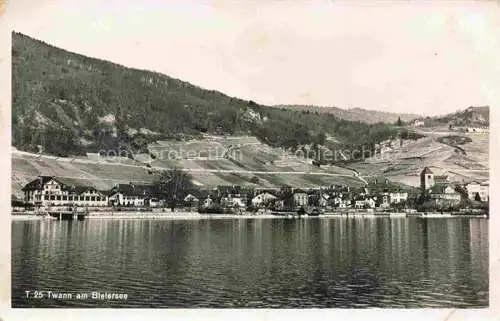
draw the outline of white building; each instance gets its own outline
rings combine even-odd
[[[431,198],[436,202],[436,204],[444,203],[457,204],[459,203],[461,199],[461,195],[457,192],[453,186],[449,185],[436,185],[431,188],[430,193]]]
[[[195,196],[193,194],[189,194],[185,196],[183,200],[185,203],[196,204],[199,202],[199,199]]]
[[[408,193],[406,192],[391,192],[390,194],[389,192],[390,202],[391,204],[395,204],[407,201],[408,197]]]
[[[107,206],[108,202],[107,196],[93,187],[89,186],[82,186],[78,181],[51,176],[41,176],[27,184],[22,189],[25,195],[25,202],[35,205],[44,206],[67,206],[71,205],[84,206]]]
[[[382,208],[389,208],[391,203],[391,198],[389,194],[390,193],[383,193],[383,194],[379,196],[381,201],[379,207]]]
[[[416,119],[411,122],[411,126],[416,127],[423,127],[425,124],[425,122],[421,120]]]
[[[252,206],[257,207],[259,207],[269,203],[269,202],[274,200],[278,198],[277,197],[267,192],[266,192],[259,194],[252,199]]]
[[[466,185],[466,189],[468,194],[468,198],[471,200],[475,200],[478,195],[481,200],[481,201],[485,202],[489,201],[489,182],[477,183],[479,182],[472,182]]]
[[[468,127],[467,130],[467,132],[472,133],[485,133],[489,132],[489,128],[487,127]]]
[[[296,192],[293,194],[294,204],[296,206],[307,206],[308,204],[308,194],[304,192]]]
[[[365,198],[356,199],[355,202],[355,208],[359,208],[357,209],[364,208],[375,208],[375,201],[374,199],[370,197],[367,197]]]
[[[221,203],[223,206],[238,207],[246,207],[246,202],[243,196],[237,195],[239,196],[233,195],[229,195],[221,198]]]
[[[208,207],[212,206],[213,202],[212,198],[209,195],[208,197],[204,199],[202,204],[204,207]]]
[[[155,200],[153,191],[153,187],[150,185],[138,185],[131,183],[129,184],[119,184],[114,187],[110,193],[109,200],[110,205],[119,206],[128,206],[139,207],[155,205]],[[154,200],[152,205],[151,200]]]
[[[329,203],[330,196],[329,195],[325,193],[321,193],[320,195],[319,202],[319,206],[324,207],[326,207]]]

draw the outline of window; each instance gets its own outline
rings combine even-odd
[[[85,196],[85,201],[89,201],[90,199],[90,197],[89,196]]]
[[[50,195],[50,200],[55,200],[55,195]]]
[[[96,200],[96,197],[95,196],[91,196],[91,199],[89,200],[94,201]]]
[[[44,198],[44,200],[49,200],[49,196],[47,195],[45,195]]]
[[[63,195],[62,198],[62,200],[66,200],[69,198],[65,195]]]
[[[96,198],[96,201],[101,201],[101,199],[98,195]]]
[[[59,195],[57,195],[56,198],[57,200],[61,200],[61,196]]]
[[[80,196],[79,199],[80,201],[84,201],[84,196]]]

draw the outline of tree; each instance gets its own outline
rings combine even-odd
[[[326,140],[326,134],[322,131],[318,133],[315,138],[315,143],[318,145],[324,145],[324,144]]]
[[[283,206],[288,209],[294,207],[294,198],[292,188],[289,186],[282,186],[280,191],[280,195],[283,201]]]
[[[476,201],[482,201],[481,197],[480,197],[479,193],[476,193],[474,199]]]
[[[159,177],[154,181],[154,186],[158,194],[163,197],[167,199],[170,205],[171,211],[173,212],[178,200],[184,192],[194,187],[191,181],[190,175],[183,171],[179,169],[174,169],[166,171],[160,172]]]
[[[402,121],[400,116],[399,115],[397,122],[396,121],[396,126],[403,126],[404,125]]]
[[[319,206],[320,204],[320,194],[318,193],[316,193],[314,194],[309,197],[309,201],[310,205],[315,206]]]
[[[249,188],[247,191],[247,199],[246,206],[248,207],[252,206],[252,200],[255,196],[255,190],[253,188]]]

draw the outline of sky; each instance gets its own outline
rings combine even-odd
[[[500,34],[499,3],[495,1],[392,2],[388,1],[296,1],[261,0],[245,1],[73,0],[11,0],[6,6],[6,18],[10,28],[64,49],[136,68],[157,71],[202,87],[221,91],[231,96],[253,100],[263,104],[303,104],[349,108],[356,107],[394,112],[403,112],[431,115],[443,114],[473,106],[492,105],[500,73],[500,43],[495,35]]]

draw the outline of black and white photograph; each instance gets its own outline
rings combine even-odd
[[[25,0],[6,4],[5,15],[9,23],[11,83],[9,194],[11,308],[299,309],[373,308],[396,309],[485,309],[490,307],[490,118],[498,69],[498,42],[493,42],[497,1],[233,1]]]

